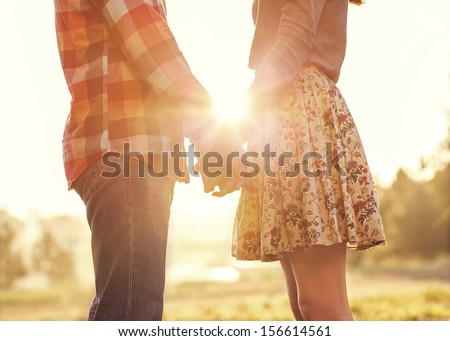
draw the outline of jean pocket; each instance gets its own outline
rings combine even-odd
[[[76,191],[86,205],[96,190],[98,179],[98,174],[99,162],[95,162],[88,167],[74,183],[73,186],[74,190]]]

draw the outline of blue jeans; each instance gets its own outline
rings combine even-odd
[[[110,179],[101,175],[104,170],[110,171],[101,160],[89,167],[75,183],[74,188],[86,205],[86,213],[91,232],[91,241],[95,278],[96,293],[89,312],[89,320],[116,320],[121,321],[162,320],[165,276],[167,236],[174,181],[168,178],[151,178],[145,169],[144,176],[138,176],[139,165],[144,166],[136,160],[128,159],[131,170],[127,177],[122,170],[121,175]],[[124,166],[124,161],[122,157],[119,162]]]

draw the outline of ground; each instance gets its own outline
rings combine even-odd
[[[371,321],[376,320],[450,320],[450,261],[446,259],[431,264],[425,263],[377,267],[352,268],[348,274],[348,290],[352,310],[355,320]],[[230,283],[222,282],[192,282],[167,285],[164,319],[173,321],[192,320],[206,321],[217,320],[292,320],[281,272],[277,266],[259,269],[241,269],[239,281]],[[0,291],[0,320],[54,320],[58,321],[85,320],[92,293],[92,288],[74,288],[72,284],[62,287],[37,291],[12,290]]]

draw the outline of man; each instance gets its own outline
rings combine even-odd
[[[57,39],[63,69],[72,98],[70,113],[66,124],[63,141],[64,163],[69,189],[75,189],[86,205],[87,218],[92,232],[92,248],[95,276],[96,294],[90,309],[89,320],[162,320],[167,233],[171,200],[175,181],[189,181],[184,162],[167,162],[166,153],[183,146],[184,137],[188,137],[201,150],[216,148],[210,136],[216,122],[210,112],[210,96],[191,72],[166,22],[164,0],[55,0]],[[221,185],[221,192],[229,192],[238,188],[236,181],[219,178],[204,178],[205,191],[212,191],[216,185]],[[111,177],[111,166],[120,172]],[[142,172],[144,163],[152,172]]]

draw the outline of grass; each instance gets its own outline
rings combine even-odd
[[[450,320],[450,290],[445,290],[441,288],[434,288],[424,290],[414,294],[398,295],[400,294],[373,296],[353,300],[351,306],[355,320],[384,321],[394,320],[397,321],[413,321],[436,320]]]
[[[233,283],[207,282],[194,283],[168,284],[166,292],[164,319],[173,321],[248,320],[292,320],[281,272],[278,268],[241,270],[241,278],[239,282]],[[385,271],[381,269],[374,271],[363,270],[350,272],[348,278],[350,301],[355,320],[375,321],[404,320],[410,321],[429,320],[450,320],[450,281],[439,272],[435,276],[427,271],[426,276],[420,271],[405,271],[404,267],[396,271],[391,267]],[[0,320],[57,320],[85,320],[92,295],[92,290],[67,286],[66,287],[37,291],[22,291],[18,290],[0,291]]]

